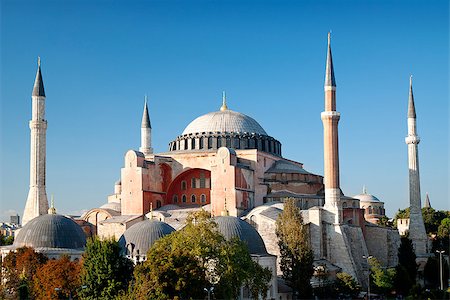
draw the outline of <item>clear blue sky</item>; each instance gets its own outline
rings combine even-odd
[[[229,108],[256,118],[269,134],[282,142],[284,157],[303,162],[308,171],[323,175],[323,131],[320,114],[323,110],[323,93],[327,32],[332,29],[332,46],[337,86],[337,106],[342,115],[339,127],[341,182],[344,193],[351,196],[360,193],[363,185],[385,203],[388,215],[392,216],[397,209],[409,206],[407,148],[405,142],[409,75],[413,74],[419,134],[422,139],[419,148],[422,196],[429,192],[432,207],[449,210],[449,5],[447,0],[425,1],[223,1],[24,1],[1,0],[1,168],[1,220],[15,210],[22,216],[29,185],[29,133],[28,122],[31,117],[31,92],[35,76],[37,55],[41,55],[43,76],[47,98],[47,193],[55,195],[56,206],[60,213],[75,213],[102,205],[113,191],[113,184],[119,178],[125,151],[138,148],[144,94],[148,93],[155,152],[166,151],[169,142],[182,132],[185,126],[195,117],[220,108],[222,89],[227,91]]]

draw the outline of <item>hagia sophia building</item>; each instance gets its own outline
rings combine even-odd
[[[367,257],[375,256],[385,268],[397,265],[397,253],[400,237],[396,229],[376,225],[377,221],[385,215],[383,202],[366,192],[352,197],[344,195],[340,187],[339,167],[338,123],[341,116],[336,109],[336,86],[329,35],[328,37],[325,83],[325,107],[321,115],[324,131],[324,176],[308,172],[301,163],[282,157],[282,143],[271,136],[251,117],[229,108],[224,93],[220,109],[200,116],[187,125],[180,135],[170,141],[167,153],[153,153],[150,116],[146,98],[144,106],[141,127],[141,145],[139,149],[126,151],[119,179],[114,185],[114,193],[108,196],[107,203],[97,208],[93,208],[78,218],[58,215],[52,204],[49,209],[45,188],[45,139],[47,124],[45,117],[45,94],[40,65],[38,69],[32,96],[33,111],[30,123],[31,137],[30,189],[23,217],[23,227],[17,235],[14,245],[2,248],[2,255],[24,245],[32,246],[54,258],[64,252],[76,258],[81,256],[87,236],[114,237],[120,242],[124,254],[135,262],[145,260],[146,252],[157,239],[183,227],[188,213],[201,209],[209,210],[215,218],[221,233],[227,238],[236,236],[247,242],[252,257],[262,265],[271,269],[273,274],[268,298],[285,298],[286,288],[280,279],[279,254],[274,222],[282,211],[284,199],[293,198],[301,210],[304,222],[308,228],[316,266],[324,266],[331,277],[339,271],[349,272],[364,287],[367,282]],[[414,101],[410,84],[407,143],[410,166],[417,158],[418,138],[416,134]],[[429,251],[422,218],[412,209],[410,228],[417,255],[424,255]],[[420,209],[420,183],[418,171],[410,173],[411,205]],[[247,298],[244,289],[240,298]]]

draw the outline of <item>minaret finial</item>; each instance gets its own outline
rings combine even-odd
[[[223,91],[222,98],[222,107],[221,105],[220,111],[224,111],[229,109],[228,108],[226,102],[226,95],[225,91]]]
[[[153,219],[153,205],[151,201],[150,204],[150,219]]]
[[[51,198],[51,206],[48,210],[48,214],[56,214],[56,208],[54,206],[54,196],[52,193]]]
[[[222,216],[229,216],[229,211],[227,209],[227,204],[226,195],[225,195],[224,202],[224,207],[221,213]],[[226,187],[225,189],[225,194],[226,194]]]
[[[408,118],[416,118],[416,113],[415,108],[413,91],[412,84],[412,75],[410,75],[410,80],[409,95],[408,112]]]
[[[367,194],[367,190],[365,185],[363,185],[363,194]]]
[[[39,55],[38,58],[38,62],[37,60],[38,64],[38,67],[40,67],[41,63],[41,59]]]

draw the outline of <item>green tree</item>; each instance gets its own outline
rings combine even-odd
[[[443,219],[442,219],[440,224],[438,227],[437,234],[439,238],[448,238],[450,234],[450,217],[448,217]]]
[[[400,246],[398,250],[398,259],[399,263],[396,267],[396,274],[395,278],[394,283],[395,288],[398,294],[407,295],[408,293],[416,282],[417,270],[416,257],[413,246],[412,242],[409,238],[405,237],[401,237],[401,242]]]
[[[86,288],[80,289],[80,297],[83,299],[113,299],[121,291],[126,289],[128,284],[132,277],[132,263],[126,258],[121,255],[119,243],[112,239],[100,240],[96,237],[88,240],[82,262],[81,273],[81,285]]]
[[[295,204],[294,199],[288,199],[284,204],[283,212],[279,216],[276,223],[276,231],[281,258],[280,265],[284,278],[293,290],[294,292],[299,294],[300,298],[307,298],[312,296],[312,290],[310,280],[314,272],[313,265],[313,253],[310,246],[310,241],[307,227],[303,223],[300,209]]]
[[[339,272],[336,276],[335,288],[338,295],[342,295],[346,297],[356,298],[361,290],[361,287],[353,277],[349,274],[344,272]]]
[[[204,298],[205,294],[204,288],[215,285],[214,294],[220,298],[233,299],[238,297],[241,286],[247,285],[251,294],[256,298],[258,294],[265,295],[268,289],[268,284],[271,278],[271,270],[265,269],[252,260],[246,244],[236,238],[228,241],[217,231],[217,225],[207,212],[200,211],[192,213],[187,219],[187,225],[182,229],[160,239],[150,248],[147,254],[147,260],[135,268],[135,284],[123,299],[195,299]]]
[[[393,285],[396,272],[394,268],[389,268],[387,269],[382,267],[380,263],[374,256],[369,259],[369,264],[371,268],[371,284],[373,288],[372,290],[377,293],[385,295],[389,293],[393,289]]]

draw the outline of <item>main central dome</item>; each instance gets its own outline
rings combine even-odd
[[[216,150],[222,147],[227,147],[233,149],[254,149],[272,154],[277,156],[281,156],[281,143],[272,137],[268,135],[258,122],[252,118],[239,112],[229,110],[226,104],[226,99],[224,94],[222,107],[217,111],[208,113],[194,119],[175,140],[169,143],[169,151],[207,151]]]
[[[207,133],[211,132],[244,133],[267,135],[266,131],[262,128],[258,122],[252,118],[244,114],[227,109],[225,110],[211,112],[201,116],[192,121],[185,129],[181,135],[206,132]]]

